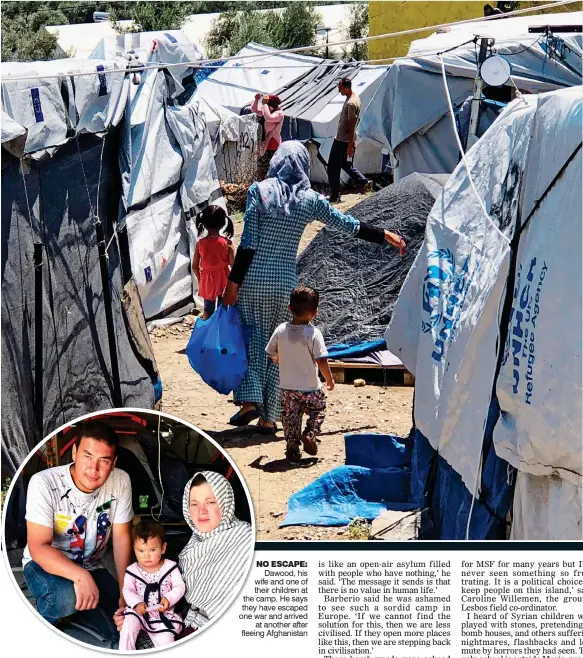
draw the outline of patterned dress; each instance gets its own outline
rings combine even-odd
[[[249,189],[241,247],[254,250],[255,254],[239,290],[238,305],[243,325],[251,328],[249,350],[249,369],[241,384],[234,392],[235,402],[253,402],[259,404],[264,420],[275,421],[280,417],[279,386],[279,367],[268,359],[265,348],[272,334],[278,325],[290,319],[288,309],[290,293],[297,284],[296,258],[299,243],[306,226],[314,220],[319,220],[329,227],[353,236],[359,232],[360,222],[351,216],[343,214],[328,203],[323,196],[312,190],[304,192],[300,201],[293,209],[290,216],[282,211],[266,215],[261,212],[258,187],[254,183]]]

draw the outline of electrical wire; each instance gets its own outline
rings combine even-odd
[[[69,74],[64,73],[40,76],[29,76],[9,77],[11,81],[37,80],[64,77],[80,77],[88,75],[102,75],[106,73],[128,73],[143,72],[163,68],[185,67],[196,68],[211,68],[213,63],[218,60],[215,58],[188,62],[160,63],[149,66],[143,66],[107,71],[74,72]],[[424,32],[452,26],[469,24],[491,20],[500,19],[500,15],[494,15],[487,17],[482,17],[449,23],[445,23],[378,35],[364,37],[328,43],[328,47],[347,45],[358,43],[365,43],[377,40]],[[537,7],[531,7],[504,14],[504,18],[520,15],[548,8],[553,8],[569,4],[572,0],[558,0],[558,1],[541,5]],[[273,56],[304,52],[314,50],[317,46],[311,45],[289,49],[275,50],[269,55]],[[265,53],[251,55],[233,56],[222,58],[222,62],[246,60],[264,56]],[[387,58],[383,61],[400,58]],[[314,66],[322,65],[315,61]],[[295,66],[289,68],[299,68]]]

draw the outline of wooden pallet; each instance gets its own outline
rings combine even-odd
[[[376,364],[352,362],[330,361],[329,363],[333,378],[336,383],[351,383],[356,379],[363,379],[368,383],[383,383],[387,385],[397,385],[414,386],[415,377],[407,371],[403,365],[387,366]]]

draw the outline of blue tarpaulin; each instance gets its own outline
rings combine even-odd
[[[335,344],[327,348],[329,359],[355,358],[366,356],[374,352],[387,350],[387,346],[384,339],[379,339],[379,340],[360,342],[352,345],[341,343]]]
[[[346,456],[346,465],[338,467],[325,474],[300,491],[291,496],[288,503],[288,513],[281,526],[300,525],[312,525],[329,526],[346,525],[355,518],[375,519],[384,509],[401,510],[410,510],[416,507],[410,500],[410,464],[412,444],[410,440],[391,435],[373,434],[349,434],[345,436]]]
[[[290,497],[288,504],[288,512],[282,526],[303,525],[335,526],[346,525],[356,518],[375,519],[384,509],[405,511],[430,507],[434,529],[426,539],[465,539],[470,511],[471,521],[468,535],[470,539],[505,539],[505,518],[512,504],[514,472],[512,468],[495,454],[492,442],[492,431],[500,412],[495,399],[491,406],[485,433],[484,448],[484,464],[479,498],[472,503],[472,494],[463,483],[459,474],[433,449],[424,435],[416,429],[406,438],[381,434],[345,434],[346,464],[330,471]]]

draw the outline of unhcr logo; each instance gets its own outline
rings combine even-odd
[[[521,263],[518,268],[515,287],[513,293],[513,305],[510,313],[509,330],[506,340],[502,362],[503,367],[512,357],[512,389],[514,394],[518,395],[521,389],[520,382],[523,381],[524,402],[531,405],[534,388],[534,366],[536,359],[536,324],[540,311],[541,295],[548,268],[546,262],[537,264],[537,258],[533,257],[525,269]]]
[[[456,328],[459,318],[471,280],[469,276],[469,255],[461,267],[456,267],[455,255],[448,249],[439,249],[429,253],[428,258],[429,264],[423,285],[423,311],[429,315],[422,322],[422,333],[432,333],[434,340],[433,360],[439,363],[444,358],[445,348],[455,337]]]

